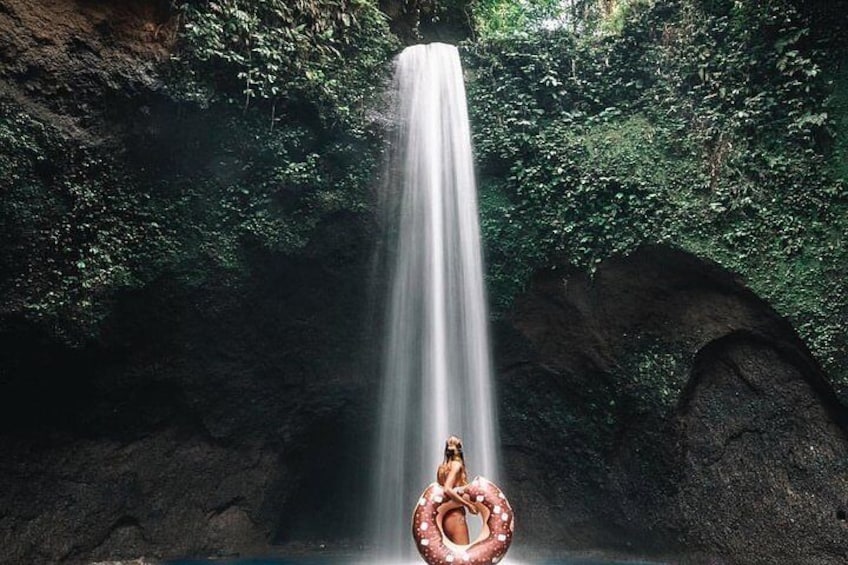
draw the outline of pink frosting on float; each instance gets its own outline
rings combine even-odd
[[[426,488],[416,504],[412,522],[412,533],[418,550],[424,560],[430,565],[488,565],[500,562],[506,553],[513,539],[514,525],[514,513],[502,491],[494,484],[482,477],[476,477],[471,483],[460,489],[462,495],[469,497],[471,502],[476,505],[484,522],[484,526],[478,538],[468,545],[457,545],[450,541],[441,529],[441,519],[446,511],[459,506],[455,501],[450,500],[440,485],[433,483]]]

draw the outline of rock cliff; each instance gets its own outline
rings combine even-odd
[[[848,494],[846,425],[848,414],[790,326],[725,270],[687,254],[667,248],[645,248],[627,257],[603,262],[593,277],[559,268],[540,275],[531,291],[518,302],[510,323],[502,324],[496,348],[501,373],[503,434],[510,488],[529,543],[536,546],[603,547],[702,557],[705,563],[724,558],[729,563],[840,563],[846,558],[838,540],[845,536]]]

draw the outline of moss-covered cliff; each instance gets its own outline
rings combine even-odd
[[[235,285],[249,277],[251,252],[311,256],[350,246],[352,236],[337,233],[351,222],[367,230],[371,182],[382,144],[365,112],[382,88],[394,42],[380,13],[368,3],[314,4],[291,8],[284,2],[259,3],[245,12],[234,2],[172,6],[167,2],[132,2],[116,6],[58,1],[51,11],[36,2],[11,2],[2,13],[3,79],[0,157],[4,170],[3,184],[0,304],[1,319],[23,318],[74,344],[96,336],[119,291],[142,287],[160,277],[172,277],[194,286],[226,280]]]
[[[844,234],[848,208],[843,120],[846,35],[843,21],[829,16],[833,5],[785,2],[626,2],[626,16],[611,14],[595,24],[601,30],[577,35],[565,29],[516,37],[496,38],[467,47],[473,119],[483,182],[484,213],[494,288],[508,299],[535,268],[557,260],[590,269],[609,255],[624,254],[645,243],[668,243],[717,261],[735,272],[790,319],[841,388],[846,387],[846,344],[843,328],[848,312]]]
[[[322,3],[291,8],[287,2],[263,2],[260,10],[238,12],[236,3],[94,2],[17,0],[0,6],[0,194],[0,442],[3,452],[2,563],[82,562],[112,557],[213,555],[265,550],[270,542],[320,540],[330,498],[360,500],[330,471],[347,467],[346,481],[362,481],[371,411],[366,409],[375,347],[365,322],[374,222],[370,209],[372,179],[382,148],[378,125],[365,114],[391,69],[388,63],[396,42],[372,3]],[[325,480],[328,497],[291,518],[287,508],[301,507],[304,489]],[[360,535],[361,523],[339,516],[335,527],[343,539]],[[284,35],[268,32],[267,45],[247,44],[271,26]]]

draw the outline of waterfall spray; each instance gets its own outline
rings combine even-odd
[[[381,201],[387,228],[387,261],[390,277],[376,463],[372,538],[381,556],[395,560],[407,557],[412,547],[408,532],[412,509],[422,488],[434,480],[446,437],[455,433],[463,438],[470,473],[496,479],[500,475],[493,391],[475,182],[463,77],[456,48],[442,43],[409,47],[398,57],[395,80],[396,98],[396,131],[389,148],[389,171]]]

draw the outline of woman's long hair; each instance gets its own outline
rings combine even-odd
[[[456,436],[450,436],[446,441],[444,452],[444,460],[437,472],[437,479],[440,484],[443,484],[442,476],[446,478],[448,473],[447,469],[451,461],[458,460],[462,463],[462,469],[457,479],[457,484],[462,485],[467,484],[467,475],[462,445],[462,440]]]
[[[456,436],[450,436],[446,441],[444,453],[444,463],[446,464],[455,459],[459,459],[464,464],[464,456],[462,448],[462,440]]]

